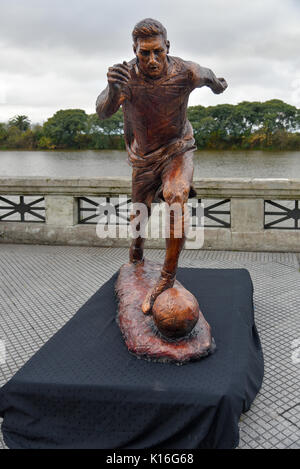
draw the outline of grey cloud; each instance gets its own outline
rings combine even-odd
[[[222,51],[229,46],[233,52],[241,50],[252,42],[261,39],[257,36],[266,36],[289,26],[284,20],[293,21],[294,3],[289,0],[284,1],[278,0],[254,0],[242,3],[238,0],[212,0],[208,2],[201,0],[188,0],[184,2],[177,0],[153,0],[149,6],[138,0],[124,0],[111,2],[92,0],[71,0],[67,2],[43,0],[11,0],[2,2],[0,26],[1,35],[8,45],[19,45],[23,48],[44,48],[46,53],[48,48],[69,48],[89,55],[100,50],[102,54],[114,51],[125,51],[132,47],[130,34],[135,22],[146,16],[155,16],[167,25],[171,41],[181,44],[193,52],[204,47],[209,52]]]
[[[93,0],[69,0],[65,2],[57,0],[0,0],[0,90],[6,88],[6,105],[0,105],[0,120],[5,120],[20,109],[26,114],[32,113],[35,120],[45,119],[58,108],[78,107],[94,112],[94,103],[97,95],[105,85],[107,67],[124,59],[128,60],[133,57],[131,31],[135,23],[141,19],[150,16],[158,19],[167,27],[171,44],[171,54],[195,61],[211,68],[220,76],[227,78],[230,86],[224,95],[217,97],[205,89],[195,91],[189,101],[193,104],[214,104],[222,102],[235,102],[247,99],[268,99],[272,97],[279,97],[289,102],[293,102],[292,84],[294,79],[300,76],[299,44],[300,40],[299,24],[300,2],[295,0],[253,0],[249,3],[238,0],[184,0],[153,0],[147,3],[136,0],[116,0],[112,2]]]

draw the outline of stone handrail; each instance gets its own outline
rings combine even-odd
[[[84,195],[88,196],[97,195],[131,194],[131,182],[129,178],[111,178],[107,177],[97,178],[79,178],[75,177],[69,178],[15,177],[0,177],[0,194],[45,195],[70,195],[77,196]],[[257,198],[262,197],[266,199],[276,197],[276,199],[300,199],[300,179],[274,178],[205,178],[194,180],[194,185],[197,191],[199,198],[203,197],[240,198]]]
[[[205,178],[193,180],[199,199],[213,199],[230,200],[230,225],[204,228],[204,249],[271,251],[289,251],[300,252],[300,208],[300,202],[290,202],[291,209],[289,219],[298,221],[298,228],[292,229],[266,229],[265,220],[265,201],[287,200],[292,201],[300,201],[300,179],[230,178]],[[75,245],[128,246],[130,239],[99,239],[96,235],[95,225],[79,224],[78,205],[78,197],[131,195],[131,182],[129,178],[82,178],[0,177],[0,195],[9,197],[16,195],[45,196],[45,223],[10,222],[0,219],[0,242],[14,243],[65,244]],[[164,247],[163,240],[149,240],[148,247]],[[197,245],[190,243],[189,248],[198,249]]]

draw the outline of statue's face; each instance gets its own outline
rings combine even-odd
[[[166,71],[168,62],[167,61],[167,56],[169,49],[169,42],[164,40],[163,36],[152,36],[154,37],[143,38],[139,38],[136,45],[134,47],[134,51],[138,60],[138,66],[141,71],[146,75],[152,78],[158,78],[162,76]]]

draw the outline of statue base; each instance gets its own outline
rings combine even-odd
[[[0,416],[3,420],[2,428],[5,444],[12,449],[87,449],[134,450],[159,448],[163,450],[210,449],[231,449],[237,446],[239,441],[239,421],[242,412],[247,412],[261,386],[263,377],[263,356],[258,333],[254,322],[253,287],[249,273],[244,269],[218,269],[180,268],[177,275],[196,297],[212,327],[219,351],[206,359],[190,362],[184,366],[167,365],[140,360],[128,353],[116,321],[116,307],[115,286],[117,273],[96,292],[79,310],[0,390]]]
[[[173,339],[167,338],[161,335],[156,326],[152,315],[144,315],[141,308],[143,302],[149,289],[153,287],[159,277],[162,265],[146,260],[142,263],[136,264],[126,264],[121,267],[115,288],[119,304],[117,320],[125,341],[127,347],[130,352],[140,358],[161,362],[174,362],[178,364],[183,364],[187,362],[205,357],[214,352],[216,347],[213,339],[211,335],[211,329],[200,310],[199,312],[199,318],[193,330],[189,335],[179,339]],[[188,291],[176,280],[173,288],[180,290],[183,294]]]

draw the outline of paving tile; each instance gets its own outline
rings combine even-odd
[[[265,362],[265,379],[261,390],[249,412],[242,416],[240,424],[240,442],[239,449],[300,448],[300,280],[299,263],[296,253],[264,253],[190,250],[183,252],[180,261],[180,266],[211,268],[245,268],[249,270],[254,284],[254,299],[256,322],[264,350]],[[0,247],[0,339],[5,341],[7,350],[7,360],[5,365],[0,365],[0,386],[4,384],[43,344],[73,316],[80,306],[108,280],[128,258],[128,250],[121,248],[109,248],[15,245],[2,245]],[[147,250],[146,255],[149,259],[162,261],[165,250]],[[1,433],[0,435],[0,448],[5,448]]]

